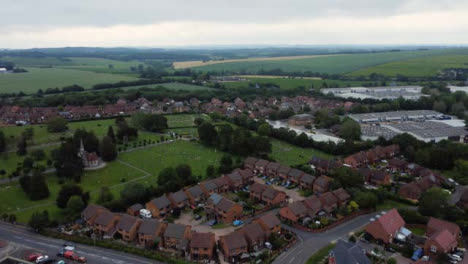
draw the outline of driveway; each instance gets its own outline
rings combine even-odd
[[[272,184],[273,185],[268,185],[275,189],[279,191],[283,191],[284,192],[290,197],[290,201],[293,202],[305,200],[305,197],[301,196],[297,190],[298,189],[288,189],[282,186],[280,186]],[[265,184],[265,181],[259,177],[254,177],[254,181],[258,183]]]
[[[191,210],[190,212],[184,213],[176,220],[174,222],[178,224],[181,224],[188,225],[192,226],[192,231],[203,232],[205,233],[208,232],[214,233],[215,235],[216,240],[218,240],[220,236],[223,236],[228,234],[234,231],[240,227],[227,226],[226,228],[215,229],[208,225],[208,223],[203,223],[204,217],[200,220],[195,220],[193,216],[193,212]]]

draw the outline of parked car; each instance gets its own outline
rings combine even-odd
[[[148,219],[152,218],[152,215],[150,211],[146,209],[141,209],[139,212],[140,217],[143,218]]]
[[[450,259],[458,261],[460,261],[463,259],[461,257],[455,254],[453,254],[449,255],[451,254],[448,255]]]
[[[216,224],[218,222],[215,220],[210,220],[208,223],[209,226],[212,226]]]
[[[200,220],[202,218],[201,215],[196,214],[194,218],[196,219],[194,220]]]
[[[423,249],[421,248],[417,248],[414,252],[411,259],[414,261],[416,261],[420,259],[423,255]]]
[[[57,264],[66,264],[66,262],[62,260],[60,260],[55,263]]]
[[[234,226],[239,226],[243,224],[243,221],[239,220],[234,220],[233,223]]]
[[[35,262],[38,263],[43,263],[49,259],[50,258],[46,255],[42,256],[41,256],[37,258]]]
[[[37,253],[33,253],[29,255],[26,259],[29,261],[37,261],[35,260],[42,256],[42,254]]]
[[[390,247],[386,247],[385,250],[392,253],[395,253],[396,251],[394,248]]]

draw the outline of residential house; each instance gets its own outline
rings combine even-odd
[[[183,190],[179,190],[178,192],[172,193],[168,195],[168,198],[171,202],[172,207],[175,208],[183,208],[189,204],[189,200],[187,195],[186,194]]]
[[[289,179],[288,178],[289,170],[290,172],[291,168],[287,166],[281,165],[278,170],[277,176],[282,179],[285,180]]]
[[[213,180],[207,180],[209,181],[202,182],[200,185],[200,186],[204,193],[206,197],[207,197],[214,193],[218,193],[218,187],[215,181]]]
[[[134,216],[123,214],[120,218],[117,224],[117,231],[125,242],[130,242],[136,239],[138,229],[141,223],[141,220]]]
[[[144,209],[143,205],[142,205],[138,203],[136,204],[135,204],[131,206],[127,209],[127,214],[128,214],[132,216],[138,216],[140,212],[141,209]]]
[[[328,160],[322,159],[318,157],[313,157],[310,161],[309,163],[312,165],[317,173],[327,173],[342,166],[343,165],[339,162],[334,160]]]
[[[258,183],[255,183],[249,187],[249,193],[250,199],[257,201],[261,201],[262,199],[262,194],[265,190],[267,187],[266,185]]]
[[[277,190],[271,187],[267,186],[267,187],[263,192],[261,196],[261,201],[267,205],[268,206],[274,206],[281,205],[286,202],[287,197],[285,192]]]
[[[388,160],[388,168],[389,166],[391,170],[395,172],[398,171],[405,171],[406,168],[408,164],[407,163],[407,162],[400,159],[395,158],[391,158],[393,159]]]
[[[266,168],[269,163],[269,161],[261,159],[259,159],[255,164],[255,170],[257,173],[264,174],[266,170]]]
[[[169,199],[164,195],[154,199],[147,203],[146,204],[146,209],[150,211],[153,217],[158,218],[160,218],[170,212],[171,208],[171,203]]]
[[[451,252],[456,249],[457,245],[458,245],[457,238],[446,229],[444,229],[433,234],[425,241],[424,246],[424,252],[434,255],[442,254],[446,254]]]
[[[392,209],[374,221],[367,225],[365,229],[367,233],[369,233],[374,239],[379,240],[386,244],[391,243],[401,229],[405,226],[405,222],[399,214],[397,209]]]
[[[322,175],[316,179],[314,183],[313,188],[314,193],[318,193],[318,194],[327,192],[328,191],[332,180],[331,178],[324,175]]]
[[[319,215],[320,211],[324,210],[323,209],[322,203],[319,198],[315,195],[312,195],[303,201],[304,205],[308,208],[308,213],[309,217],[313,218]]]
[[[278,171],[281,165],[280,163],[275,162],[271,162],[267,165],[266,169],[266,173],[265,173],[268,177],[272,177],[276,178],[278,175]]]
[[[426,231],[426,236],[430,237],[436,233],[437,233],[444,230],[448,230],[450,234],[457,238],[460,236],[461,232],[460,227],[456,224],[451,222],[436,218],[431,217],[428,222],[427,224]]]
[[[288,174],[288,179],[292,182],[296,184],[299,184],[301,178],[303,174],[305,173],[300,170],[294,168],[290,170]]]
[[[189,200],[189,202],[193,205],[195,205],[199,203],[205,199],[205,195],[200,185],[195,185],[185,190],[185,192]]]
[[[247,241],[242,233],[238,231],[235,231],[227,235],[220,237],[219,242],[220,248],[224,256],[224,260],[230,263],[238,263],[240,256],[244,253],[248,253],[248,245]]]
[[[229,187],[229,183],[226,177],[220,176],[222,177],[220,177],[213,179],[213,180],[217,186],[216,190],[217,190],[218,193],[224,193],[228,191],[229,191],[230,185]]]
[[[255,165],[258,160],[259,159],[257,159],[253,157],[249,157],[244,160],[244,168],[248,169],[253,170],[255,169]]]
[[[277,233],[281,232],[281,223],[277,216],[273,213],[268,213],[253,221],[259,224],[267,235],[268,236],[273,233]]]
[[[308,114],[300,114],[292,116],[288,119],[288,124],[291,126],[308,126],[312,125],[314,117],[312,115]]]
[[[376,185],[389,185],[391,182],[391,175],[385,171],[381,170],[376,170],[372,175],[369,181],[371,184]]]
[[[192,260],[198,260],[196,261],[205,260],[209,260],[213,259],[213,255],[216,243],[215,240],[215,235],[212,233],[207,233],[193,232],[191,236],[190,247],[190,256]]]
[[[241,175],[238,170],[234,170],[234,171],[230,173],[225,176],[229,184],[229,186],[232,191],[236,191],[239,190],[243,187],[244,183],[243,179]]]
[[[188,250],[188,244],[191,237],[191,226],[187,225],[168,223],[163,235],[163,244],[165,249],[171,249],[180,251],[185,252]]]
[[[259,223],[252,222],[252,223],[246,225],[239,231],[244,233],[244,235],[248,243],[250,250],[255,251],[257,251],[264,247],[264,243],[266,242],[266,234]]]
[[[355,154],[349,156],[344,159],[344,163],[354,168],[357,168],[364,165],[368,164],[368,161],[367,156],[365,152],[362,151]]]
[[[138,240],[139,244],[144,246],[151,247],[156,243],[154,242],[159,242],[160,237],[161,237],[164,232],[166,227],[166,223],[160,221],[155,219],[142,219],[137,233],[138,237]]]
[[[410,200],[414,200],[415,201],[419,200],[420,196],[421,196],[423,191],[420,187],[416,182],[410,182],[412,183],[408,183],[400,187],[399,192],[398,190],[398,195],[403,198]]]
[[[313,176],[309,174],[303,174],[299,181],[299,184],[302,189],[313,189],[313,184],[316,178]]]
[[[351,196],[342,188],[339,188],[339,189],[332,191],[333,195],[338,199],[338,206],[342,206],[346,205],[349,201]]]
[[[296,201],[280,209],[279,213],[280,217],[284,219],[293,223],[297,223],[300,219],[306,216],[308,212],[308,208],[306,207],[302,201]]]
[[[95,220],[94,223],[94,233],[104,237],[113,237],[116,231],[116,225],[120,218],[120,215],[109,211],[102,211]]]
[[[243,206],[228,199],[224,198],[222,198],[214,207],[214,211],[216,215],[217,220],[226,223],[231,223],[235,220],[240,218],[242,215],[243,210]]]
[[[88,226],[92,226],[93,225],[95,220],[101,213],[105,211],[109,212],[109,210],[108,209],[98,205],[92,204],[90,204],[82,211],[81,216],[82,220],[84,220]]]
[[[246,185],[246,184],[250,184],[253,180],[254,175],[252,170],[248,169],[237,169],[241,176],[243,180],[243,184]]]
[[[370,182],[370,181],[372,177],[374,172],[370,169],[366,167],[361,167],[357,169],[357,172],[361,175],[362,175],[364,179],[366,182]]]
[[[328,213],[332,213],[338,206],[338,202],[339,202],[338,198],[331,192],[327,192],[322,194],[318,197],[320,200],[321,201],[323,210]]]
[[[334,248],[329,252],[328,259],[328,263],[333,264],[370,264],[372,263],[365,254],[365,250],[357,244],[350,242],[346,242],[340,239]]]

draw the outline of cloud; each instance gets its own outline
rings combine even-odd
[[[171,46],[230,44],[424,44],[468,44],[467,27],[468,29],[468,1],[396,0],[389,1],[377,0],[330,0],[326,1],[306,0],[277,1],[271,0],[220,0],[216,1],[208,0],[189,1],[177,0],[167,1],[141,0],[137,2],[124,0],[107,1],[103,0],[95,1],[90,0],[70,1],[47,0],[37,1],[18,0],[1,6],[0,13],[4,23],[0,29],[0,48],[18,48],[62,46]]]

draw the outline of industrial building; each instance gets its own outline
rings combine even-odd
[[[335,88],[321,89],[322,94],[332,94],[335,96],[345,98],[367,99],[382,100],[384,99],[393,100],[397,99],[401,97],[408,100],[417,100],[423,96],[427,96],[421,93],[423,87],[419,86],[395,86],[393,87],[359,87],[339,88]]]

